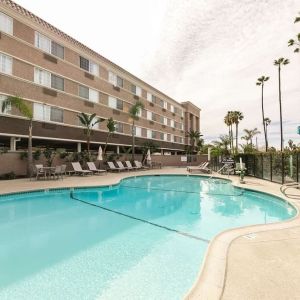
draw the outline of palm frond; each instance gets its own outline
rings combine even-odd
[[[11,96],[9,97],[3,101],[1,110],[2,110],[3,113],[5,109],[10,106],[14,107],[25,117],[31,120],[33,119],[33,113],[31,107],[28,106],[23,99],[17,96]]]
[[[288,46],[293,46],[295,42],[293,39],[290,39],[288,42]]]

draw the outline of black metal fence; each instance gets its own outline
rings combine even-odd
[[[296,152],[292,153],[274,153],[252,154],[239,154],[233,159],[237,162],[239,162],[241,156],[243,161],[246,165],[247,171],[246,175],[255,177],[263,179],[282,184],[285,183],[295,181],[299,182],[300,178],[300,152]],[[219,170],[222,166],[222,158],[218,157],[213,157],[211,160],[211,168],[215,171]]]

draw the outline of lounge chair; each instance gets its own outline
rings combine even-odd
[[[94,163],[95,162],[87,162],[87,165],[90,171],[92,171],[94,173],[99,174],[103,174],[107,172],[106,170],[101,169],[97,169]]]
[[[120,170],[127,171],[129,171],[129,168],[124,166],[122,162],[120,161],[116,161],[117,164]]]
[[[188,171],[191,173],[191,172],[195,171],[199,171],[201,173],[209,173],[207,174],[211,173],[211,169],[208,168],[209,162],[205,162],[204,164],[193,168],[191,166]]]
[[[134,170],[141,169],[136,166],[132,166],[132,165],[130,161],[125,161],[126,167],[130,170]]]
[[[115,166],[113,162],[107,162],[109,169],[108,170],[113,172],[114,171],[120,172],[122,170],[120,168]]]
[[[206,162],[204,162],[199,165],[197,166],[189,166],[187,167],[187,171],[193,170],[193,169],[197,170],[205,166],[205,163],[207,167],[208,163]]]
[[[74,173],[80,175],[91,175],[94,173],[88,170],[83,170],[79,162],[72,162],[72,166],[74,170]]]
[[[140,169],[144,169],[145,170],[150,169],[148,166],[142,165],[142,163],[136,160],[134,162],[137,168]]]

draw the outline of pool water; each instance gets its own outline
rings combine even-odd
[[[0,299],[169,299],[181,299],[193,284],[199,271],[209,241],[217,234],[226,229],[242,226],[275,222],[291,218],[296,214],[296,210],[286,203],[273,196],[233,187],[229,181],[211,179],[195,176],[165,176],[142,176],[125,179],[117,186],[76,189],[72,191],[68,189],[55,190],[0,196]]]

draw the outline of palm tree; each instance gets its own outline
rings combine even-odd
[[[229,110],[224,118],[224,122],[228,127],[228,134],[230,141],[230,148],[232,151],[233,147],[233,136],[232,127],[233,123],[232,116],[232,112],[230,111]]]
[[[135,150],[135,120],[136,122],[139,118],[139,115],[141,111],[144,107],[144,105],[141,101],[137,101],[134,105],[133,104],[129,111],[130,118],[132,119],[132,160],[134,160]]]
[[[243,120],[244,117],[242,112],[238,111],[233,111],[232,114],[232,121],[234,125],[235,123],[236,127],[236,153],[238,153],[238,126],[241,120]]]
[[[196,141],[198,141],[202,135],[201,134],[199,131],[190,129],[191,130],[186,133],[186,137],[188,137],[189,138],[191,142],[191,147],[193,153],[195,150],[195,145]]]
[[[262,115],[263,125],[265,140],[265,145],[266,153],[268,150],[268,144],[266,134],[266,128],[264,120],[265,119],[264,112],[264,83],[269,80],[269,77],[263,76],[261,76],[261,77],[257,79],[256,85],[260,86],[262,87],[261,94],[261,99]]]
[[[247,129],[244,129],[244,131],[246,135],[243,137],[241,138],[245,140],[246,140],[248,146],[248,142],[250,139],[250,143],[252,147],[253,145],[253,137],[258,134],[260,134],[260,131],[257,130],[257,128],[255,128],[251,130]]]
[[[32,139],[33,119],[33,113],[32,108],[25,103],[25,100],[17,96],[10,96],[5,100],[3,101],[1,109],[3,113],[9,106],[14,107],[25,117],[29,120],[28,135],[28,156],[27,171],[27,175],[32,178],[33,172],[33,164],[32,143]]]
[[[266,138],[268,144],[268,133],[267,129],[271,122],[271,121],[267,116],[264,120],[266,131]]]
[[[294,23],[300,22],[300,11],[299,14],[298,12],[299,16],[295,18]]]
[[[289,64],[289,60],[284,58],[279,58],[279,59],[274,61],[274,65],[279,67],[278,68],[279,92],[279,98],[280,116],[280,122],[281,140],[281,151],[283,151],[283,132],[282,115],[282,107],[281,90],[281,66],[283,66]]]
[[[296,37],[296,39],[291,39],[288,41],[288,45],[289,47],[291,46],[295,46],[296,48],[294,50],[295,53],[300,52],[300,33],[298,33]]]
[[[250,137],[247,133],[246,135],[241,137],[241,139],[245,140],[246,141],[246,145],[248,145],[250,140]],[[244,130],[245,132],[245,129]]]
[[[108,131],[106,139],[106,141],[104,149],[104,155],[106,154],[106,150],[108,142],[108,140],[111,134],[113,134],[116,130],[116,123],[111,116],[107,121],[107,124],[106,124]]]
[[[104,120],[96,117],[96,113],[94,113],[91,115],[90,115],[83,112],[76,116],[79,118],[79,119],[84,128],[84,133],[86,136],[87,147],[88,157],[90,160],[90,140],[91,136],[93,133],[93,127],[98,123],[102,122]]]

